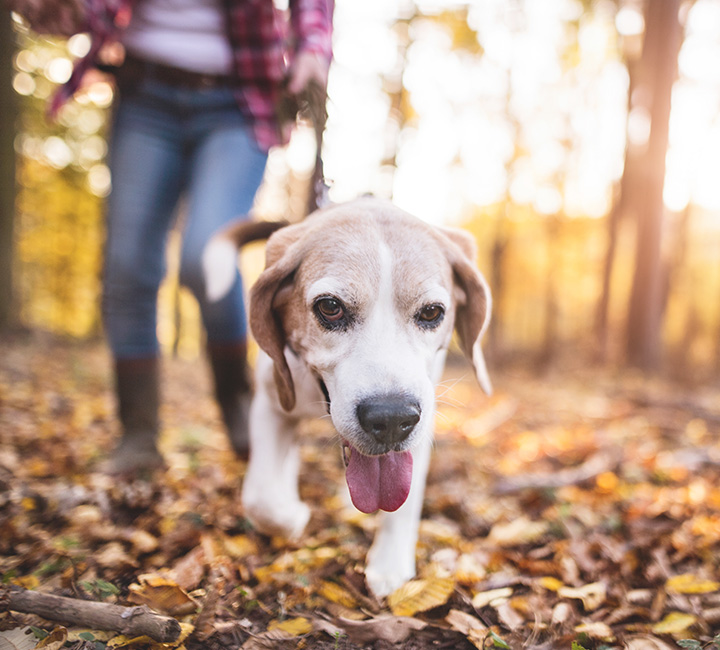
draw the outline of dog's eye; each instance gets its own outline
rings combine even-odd
[[[438,304],[430,304],[422,307],[418,312],[415,317],[418,324],[422,327],[431,329],[439,325],[443,319],[445,311],[443,306]]]
[[[342,324],[344,322],[346,314],[343,303],[337,299],[329,297],[325,297],[316,301],[314,305],[314,310],[321,324],[332,327]]]

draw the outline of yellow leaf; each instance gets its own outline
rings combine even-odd
[[[579,588],[564,587],[559,588],[557,593],[560,597],[565,598],[577,599],[581,600],[586,611],[593,611],[602,605],[606,599],[606,588],[605,583],[597,582],[584,585]]]
[[[694,615],[680,612],[671,612],[661,621],[652,626],[652,632],[656,634],[683,634],[689,628],[696,623],[697,619]]]
[[[321,582],[317,590],[319,594],[328,600],[348,608],[353,608],[358,606],[357,601],[348,590],[333,582],[329,581],[321,581]]]
[[[666,590],[683,594],[701,594],[714,592],[720,590],[720,583],[714,581],[702,579],[692,574],[682,574],[668,579],[666,583]]]
[[[36,504],[35,500],[31,497],[25,497],[21,499],[21,507],[26,511],[31,511],[36,508]]]
[[[153,644],[153,640],[147,636],[129,637],[125,635],[119,635],[114,637],[107,643],[106,648],[112,650],[116,648],[128,648],[144,646],[149,646]]]
[[[238,535],[230,537],[223,537],[222,540],[223,545],[226,551],[231,558],[236,560],[245,558],[258,552],[258,548],[256,542],[246,535]]]
[[[455,584],[453,578],[430,578],[410,581],[391,594],[388,598],[388,604],[394,616],[412,616],[417,613],[431,609],[445,604],[453,592]]]
[[[130,584],[129,589],[129,601],[136,604],[145,604],[154,609],[174,616],[191,614],[195,612],[198,606],[196,602],[180,587],[174,582],[156,574],[147,574],[139,577],[140,584]]]
[[[84,628],[72,628],[68,633],[67,641],[71,643],[76,643],[83,640],[80,636],[82,634],[92,634],[95,641],[106,642],[110,640],[115,634],[114,632],[99,630]]]
[[[29,590],[36,589],[39,585],[39,581],[37,577],[33,575],[24,576],[12,579],[11,583],[19,586]]]
[[[575,632],[579,634],[584,634],[592,638],[609,641],[615,639],[611,628],[605,623],[595,621],[597,622],[586,622],[575,627]]]
[[[279,630],[293,636],[298,636],[310,633],[313,629],[312,623],[307,619],[303,617],[298,617],[291,619],[287,619],[283,621],[279,621],[275,620],[270,622],[268,626],[268,631]]]
[[[475,595],[472,600],[472,604],[476,609],[480,609],[488,605],[494,605],[505,601],[512,595],[513,591],[510,587],[496,589],[480,592]]]
[[[560,580],[554,577],[550,576],[545,576],[538,579],[538,584],[542,587],[550,591],[558,592],[564,585]]]

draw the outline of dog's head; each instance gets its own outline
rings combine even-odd
[[[298,224],[281,229],[268,240],[266,268],[250,292],[250,326],[259,345],[274,361],[276,385],[282,407],[290,412],[295,406],[295,388],[285,355],[286,347],[308,365],[325,392],[333,423],[348,449],[348,481],[355,504],[362,510],[395,509],[406,499],[411,473],[410,447],[423,435],[430,435],[434,413],[434,391],[454,329],[462,348],[474,365],[480,385],[489,393],[491,388],[479,342],[490,319],[490,292],[474,264],[475,245],[470,236],[461,231],[431,227],[384,201],[365,199],[327,209]],[[382,484],[385,473],[404,486],[394,490]],[[367,480],[380,486],[367,492],[361,485]]]

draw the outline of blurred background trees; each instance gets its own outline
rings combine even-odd
[[[716,376],[720,367],[720,148],[720,0],[472,0],[464,2],[411,0],[336,0],[335,60],[330,83],[329,117],[323,154],[333,200],[345,200],[367,191],[390,198],[430,222],[467,227],[479,240],[480,266],[493,287],[496,308],[488,343],[494,364],[518,358],[540,369],[568,358],[631,364],[647,369],[665,369],[684,379],[704,380]],[[82,34],[66,42],[35,38],[17,23],[11,82],[21,107],[14,134],[17,169],[14,270],[14,313],[21,324],[82,338],[99,333],[99,272],[102,262],[102,204],[111,184],[104,162],[112,88],[101,75],[91,75],[78,99],[64,109],[57,124],[46,123],[43,107],[54,86],[69,76],[70,61],[88,46]],[[259,217],[300,216],[314,159],[313,131],[300,127],[288,148],[272,152],[256,210]],[[202,347],[196,308],[171,275],[162,290],[160,335],[167,349],[192,356]],[[261,266],[261,251],[250,251],[243,261],[251,277]],[[7,282],[7,270],[0,270],[0,311]],[[3,126],[13,123],[3,94]],[[8,245],[6,208],[2,213],[3,245]],[[8,160],[1,169],[7,183]]]
[[[16,99],[12,86],[14,46],[12,23],[9,13],[5,12],[0,17],[0,117],[0,191],[0,328],[7,326],[11,318],[12,304],[12,262],[15,189],[15,156],[13,146],[15,135],[16,109]]]

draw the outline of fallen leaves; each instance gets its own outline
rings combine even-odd
[[[436,577],[427,579],[411,580],[388,596],[388,604],[394,616],[411,616],[445,604],[454,590],[454,580],[450,578],[443,578]]]
[[[131,584],[128,588],[128,602],[140,605],[144,604],[159,612],[173,616],[181,616],[193,613],[198,609],[198,603],[192,598],[178,585],[174,582],[156,574],[146,574],[138,577],[138,584]]]
[[[669,426],[667,412],[639,411],[610,385],[596,387],[602,408],[574,408],[574,387],[553,393],[552,384],[525,380],[488,404],[488,412],[474,403],[475,387],[461,382],[457,388],[467,406],[441,406],[450,416],[444,421],[431,468],[418,549],[418,576],[380,603],[367,592],[362,573],[376,519],[348,511],[341,496],[342,468],[327,429],[315,424],[304,433],[302,497],[313,506],[313,520],[299,546],[266,538],[249,528],[239,505],[243,465],[229,454],[210,399],[197,385],[197,364],[171,360],[163,452],[176,463],[165,475],[151,481],[114,481],[94,471],[96,461],[112,446],[112,413],[102,401],[103,382],[84,379],[75,385],[63,374],[71,364],[58,352],[41,374],[0,359],[0,386],[4,390],[0,421],[0,568],[4,581],[59,594],[120,604],[143,604],[177,618],[184,632],[177,650],[294,648],[345,649],[399,647],[551,648],[555,649],[614,647],[643,650],[710,646],[720,623],[720,490],[716,485],[717,434],[712,425],[676,411]],[[63,643],[129,650],[161,650],[147,638],[69,629]],[[0,650],[34,650],[39,641],[19,615],[0,615]],[[50,630],[46,648],[64,637]],[[78,422],[99,433],[89,438]],[[79,365],[93,358],[83,352]]]

